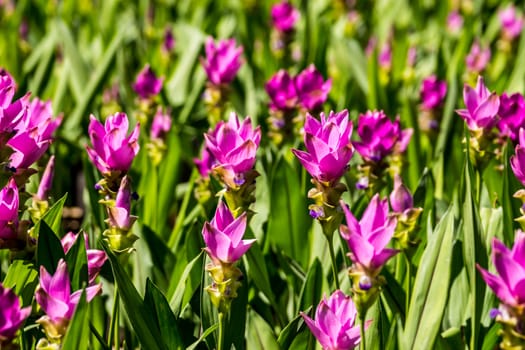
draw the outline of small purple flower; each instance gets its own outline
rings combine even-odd
[[[239,260],[242,256],[251,246],[255,241],[255,239],[242,240],[247,224],[247,217],[245,212],[235,220],[224,201],[220,201],[215,213],[215,215],[211,222],[205,222],[202,233],[206,246],[205,250],[216,265],[225,264],[232,264]]]
[[[21,308],[20,301],[17,295],[10,289],[5,287],[0,282],[0,348],[4,342],[9,343],[14,338],[16,333],[20,328],[31,312],[31,306]]]
[[[206,58],[201,58],[201,64],[202,64],[210,82],[215,85],[229,84],[235,77],[242,64],[241,55],[243,51],[242,46],[237,46],[235,39],[221,40],[217,43],[210,37],[206,42],[205,46]]]
[[[471,131],[482,129],[489,130],[497,124],[498,120],[497,116],[500,104],[500,100],[498,96],[495,92],[491,93],[484,84],[483,78],[479,76],[475,89],[465,84],[463,92],[464,101],[467,108],[455,111],[466,121],[468,127]]]
[[[313,64],[312,64],[295,77],[295,85],[300,104],[308,111],[314,111],[320,109],[326,100],[332,85],[331,79],[324,81],[323,77]]]
[[[516,93],[509,96],[504,92],[500,97],[500,104],[498,114],[500,118],[497,125],[501,135],[509,137],[513,142],[517,142],[519,130],[521,127],[525,127],[525,99],[520,93]]]
[[[42,324],[48,336],[52,338],[60,338],[64,335],[68,325],[80,300],[82,289],[71,293],[71,285],[66,263],[63,259],[59,260],[56,272],[52,275],[42,266],[40,268],[40,284],[36,291],[35,297],[37,302],[47,315],[42,317],[36,322]],[[86,298],[88,302],[101,292],[102,285],[98,284],[85,288]]]
[[[164,110],[159,106],[153,119],[150,134],[151,139],[164,139],[167,133],[171,130],[172,120],[169,112]]]
[[[261,132],[260,127],[253,128],[249,117],[245,118],[241,125],[237,115],[231,112],[228,122],[220,121],[213,130],[204,135],[206,142],[206,146],[216,161],[216,165],[212,169],[219,174],[223,182],[230,188],[237,188],[240,180],[244,179],[244,175],[253,168],[256,160],[255,156],[261,139]]]
[[[138,142],[139,132],[139,125],[137,124],[129,136],[126,137],[129,125],[128,118],[125,113],[117,113],[108,117],[103,126],[92,114],[90,117],[90,123],[88,129],[93,148],[86,146],[89,158],[101,173],[105,175],[109,175],[115,171],[124,172],[128,171],[134,158],[140,149]]]
[[[489,47],[482,48],[477,40],[473,44],[469,53],[466,57],[465,60],[468,71],[473,72],[479,73],[479,72],[483,71],[489,62],[491,57],[491,51]]]
[[[148,64],[139,72],[136,78],[135,82],[133,85],[133,90],[138,94],[141,99],[149,99],[159,94],[162,88],[163,82],[163,78],[158,78]]]
[[[366,113],[359,116],[358,121],[357,133],[361,140],[353,143],[356,149],[365,160],[379,162],[389,155],[403,153],[406,149],[410,140],[413,130],[409,129],[402,130],[400,125],[399,116],[393,123],[383,111],[367,111]]]
[[[498,16],[499,17],[503,33],[506,38],[513,39],[517,37],[521,34],[524,24],[524,20],[522,16],[518,14],[515,7],[511,4],[502,10],[499,11]]]
[[[14,179],[12,177],[8,183],[0,192],[0,240],[7,240],[16,239],[17,237],[16,227],[18,223],[19,195],[18,188]]]
[[[378,62],[380,67],[386,70],[390,70],[391,69],[392,61],[392,50],[391,45],[389,42],[385,42],[380,51],[378,57]]]
[[[131,215],[131,199],[132,201],[131,185],[130,181],[127,175],[121,179],[119,190],[118,190],[114,204],[108,206],[109,224],[111,227],[115,227],[125,231],[129,231],[138,217]]]
[[[167,27],[164,32],[163,46],[162,47],[163,51],[167,53],[171,53],[173,50],[175,46],[175,40],[172,29],[169,27]]]
[[[447,28],[450,32],[454,34],[459,33],[459,32],[463,26],[463,18],[459,13],[458,11],[454,11],[450,12],[447,18]]]
[[[390,204],[394,212],[401,214],[408,210],[413,209],[413,199],[412,195],[408,189],[403,183],[401,178],[397,173],[394,178],[394,188],[389,198],[390,200]]]
[[[321,182],[335,183],[340,179],[347,170],[348,164],[353,154],[353,148],[350,139],[352,131],[352,124],[349,120],[347,109],[337,113],[332,112],[327,116],[323,113],[320,114],[320,121],[308,114],[307,113],[304,129],[305,132],[304,141],[307,152],[294,149],[291,150],[312,177]]]
[[[294,79],[290,76],[286,70],[281,69],[266,83],[265,88],[271,100],[270,107],[273,110],[281,110],[283,111],[290,110],[296,107],[298,98]]]
[[[512,308],[520,308],[522,311],[525,306],[525,232],[521,231],[517,231],[512,250],[508,249],[503,243],[496,238],[493,239],[492,246],[493,262],[498,275],[492,274],[478,265],[476,265],[486,283],[493,291],[503,304]]]
[[[519,142],[515,149],[515,153],[510,159],[510,164],[513,172],[517,179],[525,186],[525,129],[521,128],[519,132]]]
[[[49,159],[39,184],[38,190],[34,198],[41,201],[46,201],[48,197],[50,191],[52,187],[55,165],[55,157],[51,156]]]
[[[420,91],[423,109],[427,110],[431,110],[435,109],[440,106],[443,102],[447,92],[447,85],[446,81],[438,80],[435,75],[432,75],[427,78],[423,80]]]
[[[94,281],[98,275],[102,267],[107,259],[107,257],[104,251],[95,249],[89,249],[88,235],[85,233],[83,233],[84,237],[86,253],[87,257],[88,279],[89,284],[92,285]],[[78,237],[78,235],[72,232],[68,232],[61,240],[61,243],[65,254],[67,254],[76,241]]]
[[[299,12],[293,5],[286,1],[281,2],[273,5],[271,11],[272,22],[274,26],[278,31],[285,32],[289,32],[294,30],[295,24],[299,18]]]
[[[357,318],[357,309],[351,297],[347,296],[340,290],[336,290],[329,298],[323,297],[316,310],[314,321],[304,313],[300,313],[308,327],[324,349],[329,350],[355,349],[361,341],[359,326],[354,324]],[[371,320],[365,322],[365,330],[370,325]]]
[[[341,225],[340,230],[341,235],[347,242],[350,249],[349,257],[358,268],[367,272],[366,275],[370,277],[376,277],[388,259],[399,252],[395,249],[386,248],[394,233],[397,223],[397,219],[389,214],[388,199],[381,200],[378,194],[375,194],[368,206],[365,210],[360,221],[357,221],[344,202],[340,202],[346,217],[347,226]]]

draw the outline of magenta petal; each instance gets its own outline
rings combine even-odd
[[[515,303],[514,297],[508,287],[503,281],[500,277],[494,275],[487,271],[483,269],[477,264],[477,267],[483,278],[487,284],[494,292],[499,299],[503,302],[508,305],[514,305]]]
[[[343,210],[345,217],[347,223],[348,233],[344,232],[341,229],[341,234],[345,240],[349,240],[349,235],[356,234],[361,235],[361,228],[359,224],[359,223],[355,217],[351,212],[345,203],[341,200],[340,205]]]
[[[307,326],[308,326],[312,333],[319,342],[323,348],[330,348],[332,344],[331,343],[329,336],[321,331],[317,326],[315,322],[305,314],[302,312],[300,313],[304,320]]]
[[[479,103],[478,96],[477,92],[471,87],[465,84],[464,86],[463,95],[464,101],[466,106],[469,113],[473,115]]]
[[[300,150],[292,149],[292,151],[310,175],[315,178],[319,178],[321,172],[319,168],[319,166],[312,158],[310,154]]]
[[[371,263],[375,253],[374,248],[366,239],[359,235],[355,234],[350,234],[347,240],[348,245],[353,255],[353,262],[360,264],[367,267],[371,267]]]
[[[501,252],[495,251],[494,254],[494,264],[498,272],[502,279],[511,291],[516,289],[517,284],[525,275],[525,267],[521,266],[513,259],[511,255],[505,254]]]
[[[514,245],[512,249],[512,256],[515,261],[523,267],[525,267],[525,232],[524,232],[520,230],[516,232],[515,241]]]
[[[257,239],[247,239],[249,240],[244,240],[240,241],[238,245],[232,248],[230,252],[230,258],[232,262],[234,262],[240,259],[249,249],[256,240]]]
[[[35,294],[35,297],[37,302],[47,315],[53,320],[61,318],[68,314],[69,310],[69,305],[64,301],[47,294],[42,288],[38,288]]]
[[[233,221],[223,230],[226,235],[229,236],[231,241],[234,246],[238,244],[241,240],[243,236],[246,229],[247,222],[247,218],[246,213],[244,213]]]
[[[499,97],[496,93],[492,93],[489,97],[481,102],[477,107],[474,113],[475,118],[478,123],[478,125],[482,127],[486,127],[490,123],[494,122],[499,109],[500,102],[499,101]],[[485,121],[481,124],[480,121]]]
[[[227,154],[227,157],[229,161],[233,166],[236,172],[242,173],[248,171],[254,166],[257,147],[252,140],[246,140],[244,143]]]
[[[372,259],[371,264],[372,269],[379,269],[392,257],[398,253],[399,253],[399,251],[395,249],[391,249],[387,248],[388,249],[384,249],[378,253],[376,253]]]

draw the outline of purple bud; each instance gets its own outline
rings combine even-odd
[[[163,78],[158,78],[148,64],[138,73],[137,77],[133,86],[134,91],[138,94],[140,98],[144,99],[148,99],[157,95],[158,95],[162,88]]]
[[[320,206],[312,206],[310,210],[309,211],[309,215],[314,219],[325,216],[324,215],[324,211],[322,207]]]
[[[47,200],[51,187],[52,189],[52,184],[54,173],[55,161],[55,157],[51,156],[47,164],[41,179],[36,196],[34,197],[37,199],[43,201]]]
[[[500,315],[501,315],[501,311],[500,310],[496,308],[492,308],[489,312],[489,314],[490,318],[494,319],[495,318]]]
[[[403,183],[401,177],[396,173],[394,180],[394,189],[390,196],[390,203],[392,208],[395,213],[402,213],[406,211],[413,208],[413,198],[410,192],[407,187]]]
[[[243,51],[242,46],[237,46],[235,39],[221,40],[216,43],[210,36],[205,44],[205,49],[206,57],[201,59],[202,64],[210,82],[215,85],[229,84],[235,77],[242,64],[241,55]]]
[[[507,7],[499,12],[498,14],[502,28],[503,33],[504,37],[505,37],[511,40],[517,37],[521,34],[524,24],[524,20],[521,14],[518,13],[512,4]]]
[[[359,282],[359,287],[360,289],[365,291],[369,290],[372,286],[372,282],[369,276],[364,275],[360,277]]]
[[[272,6],[271,12],[272,22],[274,26],[278,31],[285,32],[289,32],[293,30],[296,22],[299,17],[299,12],[293,5],[286,1],[283,1]]]
[[[473,72],[479,73],[479,72],[483,71],[489,62],[491,57],[491,52],[490,47],[482,47],[477,40],[473,44],[469,53],[466,57],[465,60],[468,71]]]

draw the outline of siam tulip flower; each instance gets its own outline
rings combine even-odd
[[[150,137],[153,139],[164,139],[166,134],[171,130],[172,120],[169,112],[167,110],[166,112],[159,106],[153,120],[150,133]]]
[[[379,51],[378,60],[379,66],[386,71],[390,71],[392,63],[392,49],[390,43],[386,42],[383,46],[380,52]]]
[[[408,210],[413,208],[413,198],[408,188],[404,185],[400,176],[396,174],[394,181],[394,189],[389,198],[390,200],[390,204],[392,208],[395,213],[402,213]]]
[[[17,236],[18,215],[19,203],[19,195],[18,188],[14,179],[12,177],[8,183],[0,192],[0,247],[2,247],[2,241],[16,240]]]
[[[500,21],[504,37],[505,37],[511,40],[517,37],[521,34],[524,24],[524,20],[522,16],[518,14],[515,7],[511,4],[502,10],[500,10],[498,14]]]
[[[357,309],[351,297],[345,295],[341,290],[336,290],[329,298],[323,297],[316,310],[314,321],[304,313],[300,313],[310,330],[325,350],[346,350],[356,348],[361,341],[359,326],[355,325],[357,317]],[[371,320],[365,322],[365,330],[370,325]]]
[[[297,102],[298,98],[294,80],[285,69],[281,69],[266,83],[265,88],[271,100],[270,105],[270,110],[276,110],[287,111],[293,109],[297,106]]]
[[[11,340],[15,338],[15,335],[18,330],[31,313],[31,306],[21,308],[20,301],[17,295],[10,289],[5,287],[0,282],[0,346],[9,344]]]
[[[304,140],[307,152],[294,149],[292,151],[312,177],[320,182],[329,183],[334,183],[339,181],[339,180],[347,170],[349,162],[353,154],[353,148],[350,139],[352,131],[352,123],[349,119],[347,109],[337,113],[332,112],[327,116],[323,113],[320,114],[320,121],[308,114],[307,115],[304,129],[305,133]]]
[[[497,116],[500,104],[500,100],[498,96],[495,92],[491,93],[485,85],[482,77],[479,76],[475,89],[467,85],[464,86],[463,94],[465,104],[467,108],[455,111],[466,121],[469,130],[474,131],[481,130],[479,129],[489,130],[497,124],[498,120]]]
[[[489,62],[491,57],[491,51],[489,47],[483,48],[480,45],[478,41],[475,41],[472,46],[470,51],[465,60],[468,71],[478,73],[484,70]]]
[[[296,23],[299,18],[299,12],[293,5],[286,1],[281,2],[273,5],[271,9],[271,14],[273,26],[279,31],[284,32],[288,32],[293,31]]]
[[[126,137],[129,125],[128,118],[125,113],[120,112],[108,117],[103,126],[92,114],[90,117],[90,123],[88,128],[89,134],[93,147],[86,147],[90,160],[105,177],[110,177],[115,175],[115,173],[126,173],[129,169],[134,158],[137,154],[140,148],[138,143],[139,131],[139,125],[137,124],[129,136]]]
[[[88,279],[89,285],[92,285],[99,273],[102,267],[107,259],[106,253],[102,250],[93,249],[89,249],[88,235],[85,233],[83,233],[84,237],[87,259]],[[67,254],[76,241],[78,237],[78,235],[72,232],[68,232],[61,240],[61,243],[65,254]]]
[[[203,228],[202,233],[206,246],[205,250],[212,260],[216,265],[225,264],[232,264],[239,260],[255,241],[255,239],[242,240],[247,224],[247,217],[245,213],[235,219],[225,203],[220,201],[214,216],[210,223],[206,222]]]
[[[514,142],[518,142],[518,135],[520,127],[525,127],[525,99],[520,93],[516,93],[509,96],[505,92],[499,97],[500,104],[498,114],[500,118],[497,124],[501,136],[507,136]]]
[[[357,132],[361,140],[353,143],[356,149],[366,161],[380,162],[386,157],[392,154],[398,154],[403,153],[406,149],[410,140],[413,130],[409,129],[402,130],[400,125],[399,116],[393,123],[386,115],[383,111],[367,111],[365,114],[361,114],[358,119],[358,125]]]
[[[164,32],[163,43],[162,48],[165,53],[170,53],[174,50],[175,44],[175,40],[172,29],[168,27],[167,27]]]
[[[46,314],[37,321],[43,326],[48,337],[53,340],[58,340],[65,335],[69,322],[73,316],[76,307],[80,300],[82,289],[71,293],[71,289],[70,280],[66,263],[63,259],[60,259],[55,273],[52,276],[42,265],[40,268],[40,284],[36,291],[35,297],[37,302]],[[85,288],[86,298],[88,302],[101,292],[102,285],[98,284]]]
[[[299,102],[302,106],[304,108],[309,111],[315,111],[321,108],[327,98],[332,85],[331,79],[324,81],[323,77],[313,64],[312,64],[295,77],[295,84]]]
[[[242,46],[237,46],[235,39],[221,40],[217,43],[214,42],[212,38],[208,38],[205,45],[206,58],[201,58],[201,63],[203,66],[210,82],[215,85],[229,84],[235,77],[242,64],[241,55],[243,51]]]
[[[236,189],[243,185],[248,180],[249,174],[254,166],[256,153],[261,139],[261,132],[260,127],[253,129],[249,116],[241,123],[237,115],[231,112],[228,122],[221,121],[217,125],[214,130],[204,135],[206,142],[206,146],[215,159],[217,164],[212,168],[214,172],[228,188]]]
[[[447,92],[447,85],[446,81],[438,80],[434,74],[423,80],[420,91],[421,101],[422,99],[422,108],[426,110],[433,110],[441,106],[443,102]]]
[[[521,128],[519,132],[519,142],[515,149],[515,153],[510,159],[510,164],[513,172],[517,179],[521,182],[524,187],[525,185],[525,129]]]
[[[34,197],[34,199],[42,201],[47,201],[48,196],[51,189],[54,175],[55,163],[55,157],[51,156],[49,159],[43,174],[36,194]]]
[[[450,33],[454,34],[458,34],[462,28],[463,26],[463,18],[458,11],[451,11],[447,17],[447,28]]]
[[[138,94],[141,99],[149,99],[154,97],[159,94],[162,88],[163,82],[163,78],[158,78],[148,64],[139,72],[136,78],[135,82],[133,85],[133,90]]]

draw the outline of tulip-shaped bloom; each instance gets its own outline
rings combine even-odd
[[[513,172],[517,179],[521,182],[524,187],[525,185],[525,129],[521,128],[519,132],[519,143],[515,149],[515,154],[510,159],[510,164]]]
[[[309,111],[315,111],[321,108],[324,103],[327,99],[329,92],[331,89],[332,83],[331,78],[325,81],[323,77],[313,64],[312,64],[295,77],[295,84],[299,102],[303,108]]]
[[[420,93],[422,104],[422,108],[426,110],[433,110],[441,106],[446,95],[447,89],[447,85],[445,81],[440,80],[439,81],[435,75],[432,75],[427,78],[423,80],[420,91]]]
[[[362,141],[353,143],[356,149],[365,160],[375,162],[381,162],[387,156],[394,154],[402,154],[406,149],[410,140],[413,130],[409,129],[402,130],[400,125],[399,116],[393,123],[386,115],[383,111],[367,111],[366,113],[359,116],[358,121],[357,133]]]
[[[172,120],[169,112],[165,112],[160,105],[153,119],[150,134],[151,139],[163,140],[166,134],[171,130]]]
[[[14,338],[16,333],[20,328],[31,312],[31,306],[21,308],[20,301],[17,295],[10,289],[5,287],[0,282],[0,349],[3,344],[9,344],[12,339]]]
[[[65,261],[61,259],[53,276],[42,266],[40,268],[40,284],[35,294],[36,300],[46,314],[37,321],[43,326],[47,335],[50,340],[58,340],[64,336],[68,325],[80,300],[82,289],[71,293],[70,279]],[[100,283],[86,288],[86,297],[88,302],[92,300],[96,295],[100,293],[102,286]]]
[[[149,99],[158,95],[162,88],[163,82],[163,78],[158,78],[148,64],[138,74],[135,81],[133,85],[133,90],[138,94],[141,99]]]
[[[51,156],[49,159],[43,174],[38,188],[37,193],[34,198],[43,201],[47,201],[47,198],[51,189],[54,175],[55,163],[55,156]]]
[[[225,203],[220,201],[215,213],[215,215],[211,222],[205,222],[202,233],[206,246],[205,250],[212,260],[216,265],[225,264],[232,264],[239,260],[255,241],[255,239],[242,240],[247,224],[247,218],[245,213],[235,219]]]
[[[108,117],[103,126],[92,114],[90,117],[90,123],[88,129],[93,148],[87,146],[86,148],[91,161],[104,176],[111,177],[115,172],[122,173],[126,173],[129,169],[133,160],[140,148],[138,143],[139,131],[138,123],[128,137],[127,134],[129,125],[128,116],[124,113],[117,113]]]
[[[86,253],[87,257],[88,281],[90,285],[92,285],[99,273],[107,258],[105,251],[94,249],[89,249],[88,235],[84,233],[84,237]],[[61,240],[61,243],[65,254],[67,254],[76,241],[78,237],[78,235],[72,232],[68,232]]]
[[[359,326],[354,324],[357,318],[357,311],[353,301],[340,290],[336,290],[329,298],[323,297],[316,310],[315,315],[315,320],[313,320],[304,313],[300,313],[310,330],[325,350],[347,350],[356,348],[361,341]],[[367,329],[372,320],[364,322]]]
[[[509,96],[504,92],[500,97],[500,104],[498,114],[500,118],[497,125],[500,132],[500,136],[505,136],[510,138],[513,142],[517,142],[520,128],[525,127],[525,99],[520,93],[516,93]]]
[[[243,185],[247,180],[249,171],[251,172],[256,160],[255,156],[261,139],[261,132],[260,127],[253,128],[249,117],[245,118],[242,124],[239,120],[238,116],[232,112],[228,122],[221,121],[216,126],[215,130],[211,131],[204,135],[206,142],[206,146],[216,160],[216,164],[213,168],[213,170],[227,187],[236,189]]]
[[[235,39],[222,40],[217,43],[214,42],[212,38],[208,38],[205,45],[206,58],[201,58],[201,62],[210,82],[215,85],[229,84],[235,77],[242,64],[241,55],[243,51],[242,47],[237,45]]]
[[[0,249],[2,246],[2,241],[16,240],[17,236],[18,215],[19,203],[19,195],[18,188],[14,179],[12,178],[4,188],[0,192]]]
[[[451,11],[447,17],[447,28],[450,33],[455,34],[459,33],[461,29],[463,26],[463,17],[456,11]]]
[[[391,69],[392,61],[392,50],[391,45],[389,42],[385,42],[378,56],[378,60],[379,68],[380,66],[383,70],[388,71]]]
[[[272,22],[274,27],[279,31],[284,32],[289,32],[294,30],[295,24],[299,18],[299,12],[293,5],[286,1],[283,1],[272,6],[271,11]]]
[[[498,13],[498,15],[501,25],[504,37],[505,37],[511,40],[517,37],[521,34],[524,24],[524,20],[522,16],[517,13],[516,9],[513,5],[509,5]]]
[[[312,177],[320,182],[329,183],[334,183],[338,181],[347,170],[348,165],[353,153],[353,148],[350,139],[352,131],[352,124],[349,120],[347,109],[338,113],[330,112],[328,117],[323,113],[320,114],[320,121],[308,114],[307,115],[304,128],[305,133],[304,140],[307,152],[294,149],[292,151]]]
[[[489,47],[483,48],[480,45],[478,41],[475,41],[472,46],[470,51],[468,55],[466,56],[465,61],[468,71],[478,73],[484,70],[490,60],[491,56],[491,51]]]
[[[273,110],[287,111],[293,109],[297,106],[297,93],[294,80],[288,73],[286,70],[281,69],[266,83],[265,88],[270,98],[270,109]]]
[[[497,116],[500,104],[500,100],[498,96],[495,92],[491,93],[485,85],[482,77],[479,75],[476,87],[473,88],[465,84],[463,92],[464,102],[467,108],[455,111],[466,121],[469,130],[474,131],[481,130],[479,129],[489,130],[497,124],[498,120]]]

